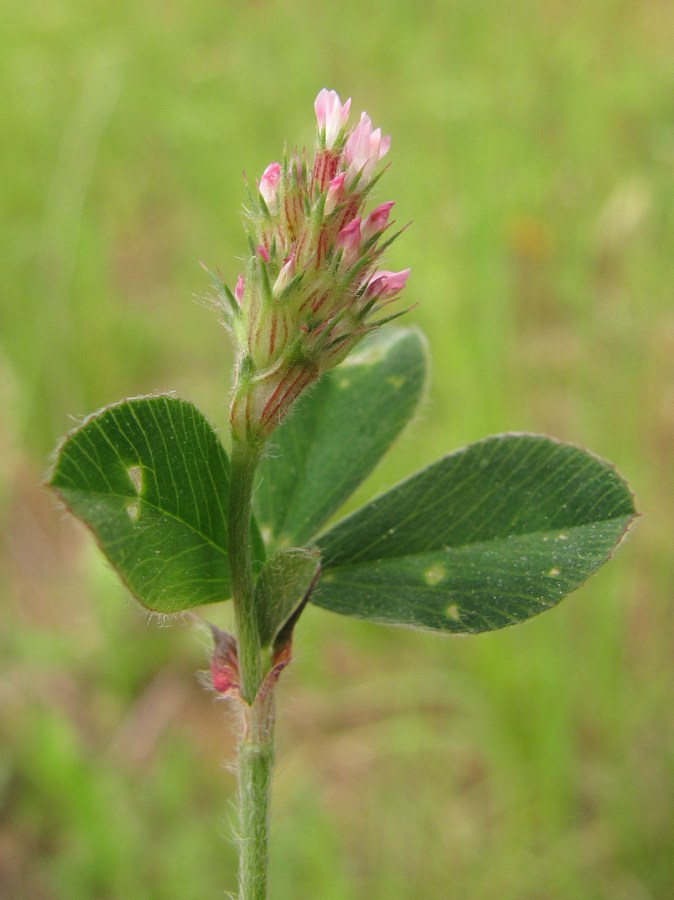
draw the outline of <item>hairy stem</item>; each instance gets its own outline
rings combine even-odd
[[[274,711],[273,690],[261,693],[252,705],[242,704],[243,720],[243,730],[238,747],[238,780],[240,817],[239,876],[239,900],[267,900],[270,787],[273,761],[273,737]]]
[[[251,553],[251,507],[255,473],[260,453],[259,449],[235,438],[231,461],[229,520],[229,548],[232,596],[235,610],[242,721],[242,731],[238,746],[239,852],[239,900],[267,900],[270,791],[273,756],[273,685],[261,688],[265,672],[262,666],[260,633],[254,593],[254,584]]]
[[[251,527],[251,506],[254,478],[260,451],[241,441],[235,441],[232,452],[230,482],[229,517],[229,552],[232,596],[236,620],[241,695],[246,703],[252,704],[258,692],[262,678],[261,649],[258,620],[254,599],[254,586],[250,545]]]

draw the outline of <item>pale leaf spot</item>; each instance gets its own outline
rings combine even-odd
[[[458,607],[456,603],[452,603],[446,608],[445,613],[446,617],[455,621],[460,621],[460,612]]]
[[[447,577],[447,569],[443,566],[438,564],[431,566],[423,572],[424,581],[430,586],[434,586],[442,582]]]
[[[349,356],[341,365],[345,367],[350,366],[374,366],[385,358],[388,347],[383,343],[365,344]]]
[[[140,505],[139,501],[135,500],[136,501],[131,501],[126,504],[126,511],[130,519],[135,522],[139,519],[140,513]]]
[[[560,569],[556,567],[553,567],[546,573],[548,577],[556,577],[560,575]]]
[[[344,377],[339,380],[338,384],[338,388],[342,390],[346,390],[350,385],[350,379],[345,377]]]
[[[140,465],[134,465],[127,468],[127,473],[132,484],[135,490],[139,495],[142,491],[142,469]]]
[[[564,541],[568,540],[568,534],[564,533],[560,533],[555,540]]]
[[[396,390],[398,390],[404,386],[406,379],[401,376],[390,376],[385,379],[386,383],[392,387]]]

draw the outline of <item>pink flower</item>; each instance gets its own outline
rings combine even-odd
[[[345,157],[347,164],[347,182],[352,182],[360,172],[358,187],[362,188],[370,181],[377,163],[388,151],[390,147],[390,136],[382,137],[380,128],[373,130],[371,121],[367,113],[362,113],[360,120],[347,139],[345,147]]]
[[[241,304],[244,294],[244,281],[243,276],[239,274],[236,283],[234,292],[234,296],[237,302]]]
[[[256,253],[258,257],[264,261],[265,263],[269,263],[269,258],[270,260],[269,254],[267,250],[261,243],[256,249]]]
[[[348,118],[351,101],[350,97],[342,106],[339,95],[334,91],[329,91],[324,88],[317,95],[314,106],[318,124],[319,134],[323,137],[325,148],[332,148],[344,127]]]
[[[383,231],[387,224],[391,209],[394,204],[393,200],[378,206],[367,216],[362,225],[361,232],[363,241],[366,242],[376,235]]]
[[[367,299],[375,298],[382,301],[391,299],[403,289],[408,278],[410,270],[406,269],[399,272],[394,272],[382,270],[376,271],[370,278],[367,284],[365,295]]]
[[[278,185],[281,173],[281,168],[280,164],[276,162],[272,162],[265,169],[260,180],[259,186],[259,190],[270,212],[273,213],[276,211],[276,204]]]
[[[344,184],[346,173],[342,172],[329,182],[324,209],[324,213],[326,216],[331,214],[342,199],[345,193]]]
[[[342,250],[342,256],[340,264],[342,271],[350,268],[358,260],[360,253],[360,244],[361,236],[360,229],[361,221],[359,217],[356,217],[347,225],[339,231],[335,240],[335,247]]]

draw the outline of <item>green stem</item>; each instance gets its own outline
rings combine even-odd
[[[253,704],[262,680],[261,648],[254,594],[254,585],[250,545],[251,527],[251,508],[254,477],[259,457],[259,451],[248,444],[235,440],[231,460],[229,509],[229,556],[232,594],[236,624],[241,695],[247,704]]]
[[[235,439],[231,459],[229,515],[229,552],[232,594],[236,623],[242,721],[242,731],[238,746],[239,824],[239,900],[267,900],[270,791],[273,760],[273,724],[274,720],[273,685],[262,686],[264,674],[261,655],[261,644],[255,599],[251,552],[251,507],[255,473],[261,449]]]
[[[239,827],[239,891],[238,900],[266,900],[267,896],[269,844],[269,815],[273,758],[273,735],[274,713],[273,690],[262,692],[251,706],[243,704],[243,732],[238,745]]]

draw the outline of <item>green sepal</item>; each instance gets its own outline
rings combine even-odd
[[[273,643],[278,635],[298,611],[307,599],[306,595],[311,588],[320,567],[320,553],[317,549],[291,548],[278,552],[267,560],[261,570],[256,583],[255,598],[262,647]]]

